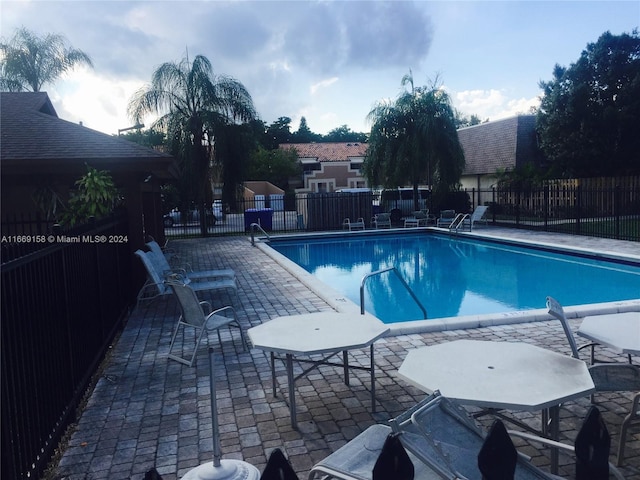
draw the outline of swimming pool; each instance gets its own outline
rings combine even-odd
[[[554,296],[565,306],[634,300],[640,298],[640,262],[623,260],[607,261],[586,254],[552,251],[548,248],[532,248],[519,245],[515,242],[481,240],[474,238],[428,233],[415,234],[404,231],[400,234],[332,236],[317,238],[274,239],[270,243],[271,247],[356,304],[360,305],[360,284],[364,275],[389,267],[395,267],[427,309],[429,319],[499,314],[508,315],[517,312],[544,308],[546,295]],[[387,323],[407,322],[423,318],[422,312],[392,272],[370,277],[366,282],[364,292],[366,310]]]

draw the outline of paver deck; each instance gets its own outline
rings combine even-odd
[[[209,345],[215,348],[217,398],[223,458],[242,459],[263,470],[271,450],[281,447],[301,479],[306,477],[310,468],[372,424],[384,422],[419,401],[425,394],[398,378],[397,372],[409,349],[459,339],[527,341],[566,354],[570,353],[559,321],[539,322],[386,337],[375,344],[377,413],[371,413],[367,372],[353,373],[350,386],[344,385],[340,368],[324,366],[297,382],[299,430],[292,429],[284,394],[273,398],[268,353],[255,349],[244,352],[238,336],[223,329],[221,346],[215,334],[209,336]],[[84,409],[57,468],[57,479],[142,479],[146,471],[155,466],[165,480],[180,479],[189,469],[211,460],[213,452],[208,351],[202,344],[195,365],[191,368],[167,359],[168,347],[177,316],[177,305],[173,299],[164,299],[134,311],[112,349],[103,372]],[[265,254],[252,246],[246,237],[175,240],[170,243],[194,269],[234,268],[238,278],[238,299],[235,304],[242,326],[246,329],[279,316],[328,311],[332,308]],[[636,243],[488,228],[484,231],[600,250],[640,255],[640,245]],[[631,392],[596,394],[596,401],[612,434],[612,454],[617,450],[620,423],[630,407]],[[560,441],[572,442],[590,404],[589,397],[565,403],[561,409]],[[640,478],[640,436],[637,428],[628,439],[624,475],[628,478]],[[543,467],[549,464],[548,450],[523,445],[522,451],[531,456],[534,463]],[[561,475],[574,476],[571,458],[561,456]],[[232,303],[230,296],[216,294],[209,298],[215,307]],[[536,413],[518,413],[516,417],[534,426],[540,419]],[[351,362],[366,366],[369,358],[367,351],[355,352]],[[284,368],[277,364],[280,386],[287,385]],[[619,360],[615,353],[602,349],[599,355]],[[570,320],[575,332],[581,319]],[[490,418],[481,420],[488,427]]]

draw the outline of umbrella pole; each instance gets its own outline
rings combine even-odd
[[[222,455],[220,443],[217,406],[215,380],[214,357],[214,349],[209,347],[210,387],[211,405],[212,409],[213,461],[205,463],[188,471],[186,475],[181,478],[184,480],[259,480],[261,474],[256,467],[246,462],[238,460],[230,459],[221,460]]]

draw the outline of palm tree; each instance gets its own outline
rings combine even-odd
[[[83,51],[66,46],[67,42],[64,36],[57,34],[50,34],[40,37],[24,28],[17,29],[12,40],[8,43],[0,42],[0,90],[16,92],[28,90],[38,93],[44,84],[53,82],[66,72],[79,65],[85,65],[93,67],[90,57]]]
[[[380,101],[368,114],[367,119],[372,125],[363,171],[370,184],[391,187],[401,186],[407,183],[413,185],[415,207],[418,211],[418,185],[423,182],[433,187],[434,191],[438,193],[453,190],[458,184],[464,165],[464,154],[458,139],[455,122],[455,114],[448,95],[434,83],[428,87],[415,87],[411,72],[404,76],[401,83],[404,90],[395,101]]]
[[[229,126],[254,119],[256,114],[252,99],[245,87],[235,79],[221,75],[214,75],[210,61],[205,56],[197,55],[191,64],[187,56],[178,63],[168,62],[161,65],[153,73],[151,84],[137,92],[129,103],[128,114],[134,121],[138,121],[148,114],[160,114],[152,126],[166,132],[173,151],[182,162],[183,177],[191,184],[191,190],[200,209],[200,220],[202,235],[206,235],[206,222],[203,206],[211,197],[210,178],[211,164],[215,162],[231,162],[229,157],[220,158],[216,153],[216,142],[221,142]]]

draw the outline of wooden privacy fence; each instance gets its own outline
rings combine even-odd
[[[1,476],[8,479],[39,478],[65,430],[74,419],[75,411],[100,362],[118,330],[130,304],[131,253],[127,240],[128,227],[125,218],[111,218],[72,233],[51,232],[11,234],[3,223],[1,279],[1,433]]]

